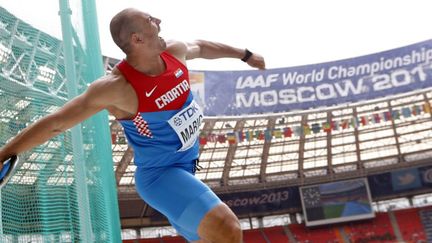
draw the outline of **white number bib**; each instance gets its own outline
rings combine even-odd
[[[177,134],[183,146],[177,151],[184,151],[192,147],[199,135],[199,130],[203,117],[203,113],[199,105],[193,100],[189,105],[180,111],[171,118],[168,122],[173,129]]]

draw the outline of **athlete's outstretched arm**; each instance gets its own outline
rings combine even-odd
[[[242,49],[234,47],[221,43],[203,40],[198,40],[189,43],[185,43],[177,41],[167,41],[167,50],[176,57],[184,63],[188,60],[199,58],[209,59],[226,58],[232,58],[243,59],[246,55],[246,49]],[[252,67],[260,69],[265,69],[265,63],[264,58],[260,55],[256,53],[250,53],[247,58],[246,63]]]
[[[110,93],[107,89],[107,85],[102,82],[96,82],[89,86],[87,91],[68,102],[58,110],[40,119],[24,129],[20,132],[8,143],[1,148],[0,149],[0,168],[2,168],[2,162],[11,156],[24,152],[44,143],[53,137],[76,125],[105,108],[106,108],[106,104],[110,103]]]
[[[240,59],[244,58],[247,54],[246,49],[243,49],[230,46],[226,44],[215,42],[203,40],[197,40],[187,44],[187,49],[186,60],[197,58],[211,59],[224,58],[236,58]],[[252,67],[260,69],[265,69],[265,63],[264,58],[260,55],[256,53],[249,53],[246,63]]]

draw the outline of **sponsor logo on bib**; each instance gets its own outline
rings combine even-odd
[[[192,147],[197,139],[199,134],[199,130],[203,117],[203,113],[199,105],[193,100],[189,105],[180,111],[171,118],[168,122],[172,128],[173,128],[182,144],[182,147],[177,151],[184,151]]]

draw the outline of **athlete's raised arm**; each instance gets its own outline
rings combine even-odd
[[[175,41],[167,41],[167,50],[176,57],[185,61],[197,58],[211,59],[226,58],[236,58],[242,60],[252,67],[260,69],[265,69],[265,63],[264,59],[260,54],[254,53],[246,49],[237,48],[229,45],[217,42],[202,40],[197,40],[192,42],[186,43]]]

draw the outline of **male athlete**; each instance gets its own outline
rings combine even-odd
[[[107,109],[122,124],[129,143],[133,147],[135,154],[134,160],[137,167],[135,177],[137,192],[148,204],[165,215],[180,234],[191,242],[242,243],[242,232],[237,217],[208,187],[194,176],[199,149],[197,135],[203,116],[201,109],[193,99],[185,60],[197,58],[213,59],[218,58],[239,58],[254,68],[265,69],[264,57],[246,50],[218,43],[200,40],[192,43],[173,41],[166,42],[159,36],[161,20],[141,11],[129,8],[122,11],[113,17],[110,27],[113,40],[127,56],[114,68],[111,74],[102,77],[91,84],[87,91],[67,103],[57,111],[41,119],[23,130],[0,150],[0,161],[4,161],[9,157],[31,149],[74,126],[102,110]]]

